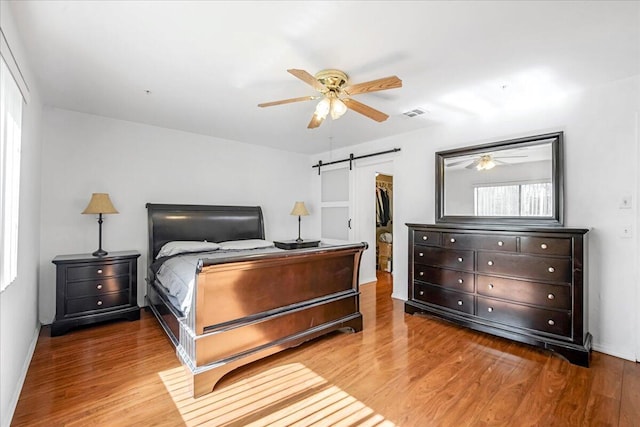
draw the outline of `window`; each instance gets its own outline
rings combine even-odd
[[[22,95],[3,58],[0,58],[0,180],[0,291],[4,290],[16,277],[17,271],[18,227],[20,176],[20,153],[21,143]]]
[[[552,215],[552,187],[551,182],[542,182],[540,183],[512,184],[492,186],[478,186],[474,188],[474,205],[475,215],[480,216],[531,216],[536,217]]]

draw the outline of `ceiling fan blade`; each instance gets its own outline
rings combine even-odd
[[[326,86],[321,83],[312,75],[305,70],[295,69],[288,69],[287,71],[294,76],[298,78],[311,86],[318,91],[323,92],[328,90]]]
[[[446,167],[449,167],[458,165],[464,163],[465,163],[469,160],[460,160],[460,161],[449,163],[446,164]]]
[[[312,100],[317,98],[319,97],[309,96],[304,96],[306,97],[302,97],[287,99],[276,101],[258,104],[259,107],[266,107],[284,104],[298,102]]]
[[[389,116],[386,114],[379,111],[360,102],[350,98],[347,98],[342,100],[348,108],[363,115],[372,119],[378,122],[382,122],[386,120]]]
[[[475,160],[464,168],[468,169],[472,169],[476,167],[480,162],[479,158],[478,160]]]
[[[344,88],[343,87],[343,91],[350,95],[372,92],[402,87],[402,80],[395,76],[391,76],[389,77],[383,78],[367,82],[351,85]]]
[[[310,123],[309,121],[308,128],[311,129],[316,128],[320,126],[324,120],[324,118],[314,113],[312,117]]]

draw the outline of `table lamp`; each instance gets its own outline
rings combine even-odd
[[[309,215],[309,213],[304,204],[304,202],[298,201],[297,200],[294,205],[293,209],[290,214],[293,215],[297,215],[298,217],[298,238],[295,240],[298,242],[302,242],[303,240],[300,236],[300,232],[301,216],[305,216]]]
[[[99,234],[99,248],[91,254],[94,256],[101,257],[106,255],[109,253],[102,249],[102,225],[103,221],[102,214],[117,214],[118,212],[114,207],[107,193],[93,193],[90,202],[82,213],[83,214],[98,214]]]

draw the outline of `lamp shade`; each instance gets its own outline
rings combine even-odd
[[[298,201],[294,205],[293,209],[290,214],[292,215],[299,216],[305,216],[309,215],[309,213],[304,204],[304,202]]]
[[[93,193],[90,202],[82,213],[83,214],[115,214],[119,213],[113,205],[111,201],[108,193]]]

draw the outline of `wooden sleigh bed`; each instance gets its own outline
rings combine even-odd
[[[163,285],[158,282],[156,257],[165,243],[178,241],[221,242],[265,238],[261,207],[147,204],[149,235],[146,302],[175,346],[178,357],[190,373],[193,397],[210,393],[222,376],[236,368],[333,331],[343,329],[357,332],[362,330],[362,316],[359,310],[359,270],[362,253],[367,247],[367,243],[348,243],[336,245],[325,245],[315,248],[257,253],[239,252],[228,257],[216,259],[203,257],[197,261],[193,291],[188,312],[175,306]]]

